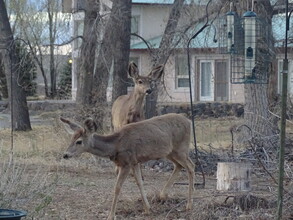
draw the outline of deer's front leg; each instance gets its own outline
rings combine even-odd
[[[121,188],[125,180],[129,173],[130,169],[130,167],[126,166],[128,167],[118,167],[118,173],[117,180],[115,186],[114,197],[112,203],[111,210],[107,219],[110,220],[114,220],[115,216],[115,212],[118,199],[118,197],[120,193]]]
[[[133,168],[133,171],[136,182],[138,186],[143,200],[145,211],[146,214],[149,214],[150,212],[150,205],[147,199],[146,194],[144,190],[143,183],[142,179],[141,170],[140,164],[136,164]]]

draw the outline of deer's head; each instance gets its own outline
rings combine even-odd
[[[153,90],[155,86],[156,81],[160,79],[162,75],[164,70],[164,66],[163,65],[159,65],[151,70],[151,72],[146,76],[139,75],[139,71],[136,64],[133,62],[132,61],[129,65],[128,73],[129,75],[133,80],[135,86],[134,88],[135,92],[139,93],[140,94],[146,94],[146,95],[150,94]]]
[[[65,119],[61,117],[60,120],[64,123],[66,124],[68,129],[66,129],[72,136],[70,143],[68,147],[63,156],[64,159],[68,159],[72,157],[77,157],[81,155],[82,153],[87,152],[89,147],[88,145],[91,134],[96,131],[97,127],[95,123],[92,119],[86,119],[84,123],[84,127],[81,126],[69,120]]]

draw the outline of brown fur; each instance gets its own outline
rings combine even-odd
[[[152,86],[151,86],[153,82],[159,80],[162,74],[164,69],[162,65],[160,65],[152,69],[152,71],[146,76],[139,75],[138,69],[135,63],[131,62],[129,65],[129,69],[128,71],[129,75],[133,80],[134,84],[134,88],[132,92],[127,95],[123,95],[118,97],[113,104],[112,109],[112,124],[115,132],[123,126],[131,123],[141,121],[145,119],[144,114],[144,101],[145,97],[148,93],[152,92]]]
[[[67,151],[64,155],[64,159],[79,155],[84,152],[88,152],[98,156],[110,158],[117,166],[119,171],[115,187],[115,192],[110,213],[107,219],[114,219],[118,196],[123,183],[131,170],[133,171],[136,181],[141,193],[145,209],[148,214],[150,210],[150,206],[144,191],[139,163],[145,162],[151,160],[163,158],[167,158],[173,162],[175,167],[171,176],[165,185],[160,194],[161,199],[165,199],[167,195],[166,190],[172,186],[180,170],[184,168],[187,170],[189,178],[189,185],[187,205],[187,209],[192,209],[192,197],[194,181],[194,165],[189,156],[190,132],[191,134],[190,120],[183,116],[178,114],[168,114],[156,117],[143,121],[127,125],[123,127],[119,131],[107,136],[102,136],[92,132],[94,122],[88,119],[83,127],[78,126],[74,123],[61,118],[61,121],[67,124],[77,132],[83,132],[81,139],[83,143],[79,144],[73,139],[69,145]]]

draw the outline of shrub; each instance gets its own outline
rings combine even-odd
[[[67,99],[71,97],[71,91],[72,79],[71,75],[72,71],[72,64],[68,62],[64,65],[64,66],[61,73],[60,74],[60,80],[58,86],[58,98],[63,99]]]
[[[32,96],[36,95],[37,83],[33,81],[35,80],[37,76],[36,67],[32,57],[25,46],[19,42],[16,42],[15,47],[16,45],[16,53],[20,62],[19,71],[18,82],[23,88],[25,92],[26,96]],[[4,98],[8,98],[7,82],[6,80],[4,66],[0,64],[0,98],[1,96]]]

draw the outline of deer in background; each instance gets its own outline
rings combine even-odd
[[[141,121],[145,119],[144,114],[144,104],[145,96],[151,93],[153,88],[152,89],[152,84],[156,81],[160,79],[163,73],[164,67],[163,65],[159,65],[151,70],[151,71],[147,76],[143,76],[139,75],[139,72],[137,66],[133,61],[129,65],[128,72],[129,76],[133,79],[134,85],[134,89],[130,94],[126,95],[119,96],[114,102],[112,108],[112,124],[115,132],[123,126],[131,123]]]
[[[174,163],[174,169],[172,174],[160,193],[160,199],[166,199],[167,195],[167,191],[173,184],[181,169],[185,168],[188,174],[189,182],[188,196],[186,210],[192,209],[192,196],[194,189],[194,165],[189,156],[189,149],[191,129],[190,120],[182,115],[171,113],[135,123],[132,123],[124,126],[118,131],[112,134],[105,136],[99,135],[95,132],[97,127],[92,119],[85,120],[83,127],[66,119],[60,117],[61,121],[68,125],[74,132],[68,148],[63,157],[65,159],[81,155],[82,153],[87,152],[102,157],[108,158],[115,163],[118,168],[118,174],[114,191],[114,196],[108,220],[113,220],[115,217],[116,206],[122,185],[131,170],[132,170],[141,194],[146,214],[150,213],[150,206],[144,188],[139,164],[151,160],[163,158],[167,158]]]

